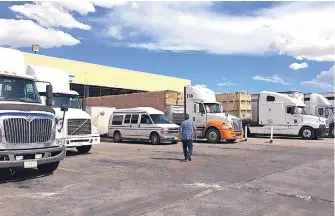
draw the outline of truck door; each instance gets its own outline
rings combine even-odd
[[[285,133],[283,134],[293,135],[297,134],[296,133],[297,128],[299,128],[299,117],[298,113],[295,112],[295,107],[293,106],[287,106],[286,109],[285,121],[286,125]]]
[[[190,115],[190,119],[194,121],[197,129],[197,137],[202,137],[202,131],[204,130],[207,120],[207,118],[204,106],[202,103],[194,103],[194,109],[192,114],[192,118]]]

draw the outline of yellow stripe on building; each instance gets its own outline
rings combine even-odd
[[[46,66],[64,69],[75,76],[72,83],[81,84],[85,84],[97,86],[102,86],[106,87],[128,89],[148,91],[170,90],[183,92],[184,86],[191,85],[191,81],[184,79],[136,71],[129,70],[106,66],[83,62],[47,56],[28,53],[24,53],[25,63],[28,64]]]

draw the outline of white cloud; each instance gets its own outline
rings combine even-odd
[[[274,8],[255,11],[249,16],[224,14],[213,10],[213,2],[138,2],[136,8],[129,4],[115,8],[104,21],[107,26],[119,25],[148,37],[147,42],[134,43],[133,41],[127,41],[128,45],[132,47],[154,50],[185,51],[203,51],[218,54],[262,54],[270,51],[292,56],[298,59],[304,59],[320,61],[334,61],[334,31],[333,22],[334,18],[333,3],[327,2],[294,2],[277,4]],[[125,35],[124,39],[130,38]]]
[[[334,66],[332,66],[329,71],[322,71],[315,79],[308,81],[304,81],[299,84],[302,86],[307,87],[320,89],[334,91],[334,75],[335,71],[334,70]]]
[[[89,12],[95,12],[94,6],[84,2],[80,4],[73,3],[64,1],[66,2],[38,2],[31,4],[29,3],[21,5],[12,5],[9,9],[22,15],[30,19],[36,20],[39,25],[46,27],[61,27],[70,29],[75,28],[86,30],[90,30],[91,28],[90,26],[82,23],[78,21],[70,14],[70,10],[74,10],[80,12],[78,13],[86,14]],[[90,5],[92,7],[86,7]]]
[[[281,84],[284,85],[289,85],[291,84],[287,81],[291,79],[280,77],[279,75],[275,74],[276,75],[268,76],[262,76],[258,75],[253,77],[254,80],[264,81],[268,82]]]
[[[104,1],[91,1],[94,5],[106,8],[115,8],[113,7],[124,5],[128,3],[125,1],[120,1],[110,0],[106,0]]]
[[[297,70],[305,68],[308,68],[308,64],[305,62],[301,63],[291,63],[293,64],[289,65],[289,68],[293,70]]]
[[[110,36],[119,40],[122,40],[123,38],[122,31],[122,27],[120,26],[110,26],[108,29],[108,36]]]
[[[232,86],[237,85],[229,81],[225,78],[220,78],[224,81],[216,84],[219,86]]]
[[[71,35],[59,30],[44,28],[38,25],[30,20],[14,20],[0,19],[0,46],[4,46],[9,45],[13,47],[21,47],[30,46],[35,43],[40,44],[42,47],[47,48],[65,46],[71,46],[76,45],[80,43],[80,41],[71,36]]]

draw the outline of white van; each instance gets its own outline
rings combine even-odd
[[[149,140],[152,144],[169,143],[178,143],[178,136],[179,126],[170,122],[163,112],[153,108],[149,107],[139,107],[137,108],[119,109],[115,109],[109,120],[108,136],[113,138],[116,142],[120,142],[124,140]]]

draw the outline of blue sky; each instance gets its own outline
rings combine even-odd
[[[333,3],[303,2],[173,2],[98,2],[71,1],[67,2],[0,2],[0,24],[5,28],[0,34],[0,46],[11,46],[29,52],[33,43],[42,44],[41,54],[123,68],[189,79],[195,84],[205,85],[216,92],[245,91],[257,92],[264,90],[278,91],[293,90],[308,92],[322,92],[334,90],[334,46],[335,32],[332,21],[334,20]]]

